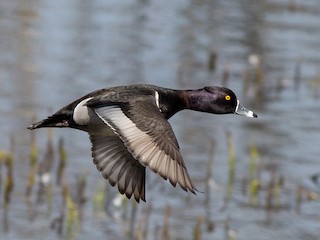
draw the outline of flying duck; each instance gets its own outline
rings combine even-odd
[[[226,114],[233,113],[248,117],[258,117],[255,113],[244,108],[240,103],[233,91],[228,88],[213,86],[195,90],[177,90],[142,84],[106,88],[92,92],[76,100],[42,121],[32,124],[27,128],[31,130],[44,127],[73,128],[88,132],[92,147],[92,155],[94,163],[104,178],[108,179],[112,186],[118,185],[119,192],[130,199],[133,195],[136,201],[145,200],[145,171],[147,167],[175,186],[177,182],[185,191],[189,191],[195,194],[196,189],[190,178],[185,164],[180,152],[178,143],[171,126],[167,120],[180,110],[186,109],[217,114]]]

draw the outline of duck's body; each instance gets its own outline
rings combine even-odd
[[[33,129],[45,127],[66,127],[78,129],[88,132],[92,143],[92,155],[97,168],[112,185],[118,184],[119,191],[130,199],[133,194],[137,202],[141,199],[145,201],[145,167],[147,166],[153,171],[160,174],[164,179],[168,179],[174,187],[178,183],[185,190],[195,193],[195,188],[190,179],[184,162],[179,150],[179,146],[172,129],[167,120],[177,112],[184,109],[188,109],[218,114],[236,113],[250,117],[257,117],[254,113],[243,108],[232,91],[228,89],[219,87],[207,87],[197,90],[175,90],[149,85],[129,85],[98,90],[88,94],[66,106],[48,118],[31,125],[28,129]]]

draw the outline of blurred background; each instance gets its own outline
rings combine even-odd
[[[174,0],[94,0],[90,1],[78,0],[0,0],[0,149],[0,239],[151,239],[232,239],[258,240],[269,239],[320,239],[320,177],[319,161],[320,123],[320,2],[316,0],[240,0]],[[138,204],[122,196],[104,180],[93,164],[90,151],[91,146],[86,133],[69,129],[39,130],[31,132],[25,128],[33,121],[42,119],[74,100],[93,90],[108,87],[146,82],[168,88],[189,89],[212,85],[227,86],[235,92],[243,105],[257,112],[259,119],[249,119],[233,115],[219,116],[182,110],[170,119],[191,177],[200,192],[195,195],[185,192],[179,187],[175,188],[150,171],[147,172],[147,202]]]

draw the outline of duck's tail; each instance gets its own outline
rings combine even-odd
[[[31,130],[33,130],[34,129],[46,127],[60,127],[58,128],[66,127],[70,127],[72,119],[72,113],[69,111],[58,111],[58,112],[41,121],[32,124],[27,128]]]

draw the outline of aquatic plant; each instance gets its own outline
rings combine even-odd
[[[58,145],[59,161],[56,176],[56,181],[57,185],[60,185],[62,181],[64,171],[67,164],[67,153],[64,146],[64,142],[62,138],[60,138],[59,141]]]
[[[228,172],[228,177],[225,196],[224,199],[224,204],[223,209],[226,209],[229,203],[232,196],[235,180],[236,162],[236,158],[234,146],[232,133],[230,131],[226,131],[227,144],[228,150],[228,167],[229,165]]]
[[[261,188],[261,182],[257,175],[257,169],[259,158],[260,158],[258,150],[256,145],[252,144],[250,147],[250,153],[249,172],[249,181],[248,185],[249,201],[249,205],[256,206],[259,204],[259,192]]]
[[[33,187],[34,186],[37,172],[38,154],[38,148],[36,144],[35,134],[36,133],[32,132],[29,134],[31,135],[30,144],[29,163],[29,169],[28,173],[27,182],[26,188],[25,195],[27,198],[30,197]]]

